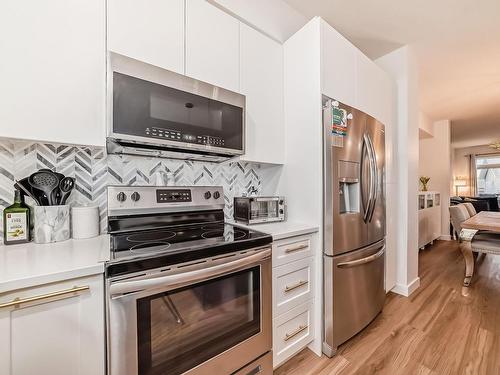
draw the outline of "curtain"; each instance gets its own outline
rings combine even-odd
[[[477,177],[476,160],[476,156],[475,154],[471,154],[470,156],[469,154],[469,179],[470,179],[469,183],[470,189],[469,188],[470,196],[474,196],[473,197],[477,195]]]

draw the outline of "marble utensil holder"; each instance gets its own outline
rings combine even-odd
[[[33,206],[33,214],[34,227],[33,232],[34,242],[39,244],[56,242],[68,240],[70,237],[70,205],[59,205],[57,206]]]

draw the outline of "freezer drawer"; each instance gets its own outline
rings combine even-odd
[[[324,353],[329,356],[334,355],[338,346],[359,332],[374,319],[383,307],[385,299],[384,281],[385,265],[385,239],[365,248],[335,257],[324,256],[324,279],[325,283],[324,287],[325,341],[323,347]]]

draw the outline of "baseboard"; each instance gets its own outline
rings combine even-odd
[[[393,289],[391,291],[398,294],[402,295],[406,297],[410,296],[420,285],[420,279],[418,276],[417,278],[413,280],[410,284],[406,285],[397,283]]]
[[[452,241],[452,239],[451,235],[447,234],[449,235],[441,235],[438,239],[438,240],[451,241]]]

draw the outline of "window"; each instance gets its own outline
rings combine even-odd
[[[478,195],[500,194],[500,153],[495,155],[481,156],[476,156],[477,191]]]

